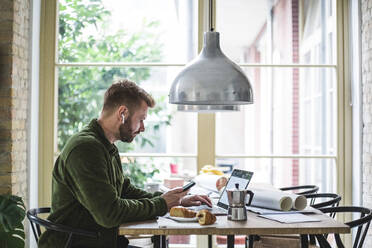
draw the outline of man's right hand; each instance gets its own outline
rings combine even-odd
[[[182,187],[179,187],[172,189],[162,194],[161,197],[166,201],[168,208],[168,212],[172,207],[180,205],[182,197],[184,197],[187,193],[189,191],[183,191]]]

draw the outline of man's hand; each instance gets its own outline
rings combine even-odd
[[[186,207],[191,206],[198,206],[202,204],[205,204],[209,206],[210,207],[212,207],[212,203],[209,197],[205,195],[189,195],[184,197],[183,197],[181,201],[181,205]]]
[[[178,187],[168,191],[161,195],[161,196],[166,202],[168,207],[168,211],[173,207],[181,204],[181,199],[186,195],[188,191],[183,192],[183,189],[180,187]]]

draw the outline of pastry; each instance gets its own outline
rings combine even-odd
[[[178,206],[176,207],[172,207],[170,210],[170,216],[177,217],[190,218],[194,218],[196,216],[196,212],[183,207]]]
[[[216,222],[216,216],[207,210],[203,209],[205,210],[200,210],[197,214],[198,221],[200,225],[210,225]]]

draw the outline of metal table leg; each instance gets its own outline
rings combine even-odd
[[[227,238],[227,248],[233,248],[234,246],[234,235],[228,235]]]
[[[166,235],[154,235],[152,239],[154,246],[154,248],[167,248],[168,246],[167,242]]]
[[[212,235],[208,235],[208,248],[212,248]]]
[[[154,248],[161,248],[160,243],[160,236],[159,235],[155,235],[152,237],[153,245],[154,243]]]
[[[163,248],[167,248],[168,247],[167,242],[166,235],[162,235],[161,238],[161,247]]]

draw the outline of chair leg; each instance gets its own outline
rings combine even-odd
[[[37,244],[38,242],[38,234],[37,236],[36,231],[33,223],[31,221],[31,225],[32,229],[36,242]]]
[[[248,240],[249,238],[248,248],[253,248],[255,236],[253,235],[249,235]]]
[[[308,243],[308,238],[306,234],[305,235],[301,234],[303,235],[300,235],[301,239],[301,248],[308,248],[309,242]]]
[[[72,234],[73,233],[69,233],[69,236],[65,246],[65,248],[69,248],[71,246]]]
[[[159,248],[160,246],[160,239],[159,235],[155,235],[151,238],[153,245],[154,248]]]
[[[309,235],[310,243],[312,245],[316,245],[316,243],[315,236],[313,235]]]
[[[319,234],[317,235],[315,235],[321,248],[331,248],[331,247],[323,235]]]

